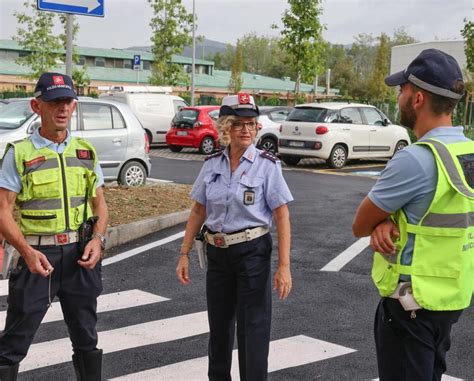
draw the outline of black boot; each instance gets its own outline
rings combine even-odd
[[[90,352],[79,352],[75,353],[72,357],[77,379],[79,381],[103,381],[102,372],[102,356],[103,352],[101,349],[97,349]]]
[[[17,379],[18,372],[19,368],[19,364],[14,364],[16,365],[4,365],[0,366],[0,381],[16,381]]]

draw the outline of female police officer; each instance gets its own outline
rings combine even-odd
[[[271,288],[270,259],[272,248],[272,240],[269,230],[273,216],[277,226],[279,254],[278,267],[274,277],[273,287],[278,290],[279,299],[285,299],[291,290],[290,257],[290,224],[287,203],[294,200],[283,178],[279,161],[273,155],[257,149],[253,143],[256,138],[258,109],[252,96],[244,93],[225,97],[220,108],[218,127],[222,143],[228,147],[207,158],[190,194],[195,202],[188,221],[176,273],[182,284],[189,284],[188,257],[194,238],[204,223],[206,228],[207,254],[208,263],[206,287],[208,314],[210,328],[208,376],[210,380],[231,380],[230,374],[235,325],[237,319],[237,330],[240,380],[265,380],[267,376],[267,360],[269,349],[271,314]]]

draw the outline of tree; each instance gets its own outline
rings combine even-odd
[[[182,0],[148,0],[153,10],[154,15],[150,23],[152,29],[153,35],[151,39],[152,43],[152,52],[154,56],[154,61],[152,65],[152,75],[149,82],[154,85],[175,85],[186,80],[187,75],[182,69],[180,65],[172,63],[172,56],[175,54],[181,54],[185,46],[190,44],[192,41],[190,34],[192,31],[192,23],[193,15],[187,12],[185,7],[182,4]]]
[[[57,60],[61,55],[60,51],[62,47],[59,39],[51,33],[54,25],[55,14],[50,12],[38,11],[36,7],[36,0],[24,1],[23,7],[32,11],[32,16],[24,12],[15,12],[14,15],[17,19],[19,25],[25,25],[17,29],[17,36],[12,38],[24,49],[30,53],[25,56],[18,58],[16,62],[21,65],[27,66],[31,68],[31,73],[27,76],[33,80],[37,80],[41,74],[47,71],[51,71],[57,64]]]
[[[467,69],[470,73],[474,73],[474,21],[468,21],[466,17],[464,20],[464,26],[460,33],[464,37],[465,41],[465,54],[467,62]]]
[[[379,40],[379,44],[376,50],[373,68],[368,84],[369,92],[371,100],[378,102],[382,102],[388,98],[389,94],[389,89],[384,82],[384,78],[389,74],[390,43],[389,38],[385,33],[381,33]]]
[[[295,94],[299,94],[301,80],[310,81],[319,73],[323,71],[324,65],[322,60],[324,49],[324,45],[322,37],[323,25],[319,22],[319,17],[322,12],[322,8],[320,4],[322,0],[288,0],[290,9],[285,11],[282,16],[283,28],[281,32],[282,37],[280,41],[280,46],[288,55],[288,59],[290,66],[294,69],[295,85]]]
[[[242,88],[243,83],[242,76],[242,72],[244,64],[243,61],[243,50],[240,41],[238,41],[237,44],[231,70],[231,75],[228,87],[229,91],[235,94],[239,92]]]
[[[84,95],[84,87],[89,86],[89,85],[91,81],[89,76],[87,72],[87,67],[85,64],[81,69],[77,68],[74,68],[72,73],[72,77],[73,81],[78,93],[78,95]]]

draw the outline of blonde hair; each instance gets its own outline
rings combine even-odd
[[[231,126],[232,122],[236,121],[240,119],[240,117],[232,115],[227,115],[225,116],[219,117],[217,120],[217,130],[219,134],[219,141],[221,145],[225,147],[229,145],[231,141],[230,134]],[[255,119],[256,121],[256,118],[252,118]]]

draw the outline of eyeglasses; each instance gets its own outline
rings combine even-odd
[[[247,130],[251,132],[256,130],[257,126],[257,123],[254,121],[245,122],[239,121],[233,121],[235,122],[231,122],[231,129],[235,131],[241,131],[244,127],[244,125],[247,129]]]

